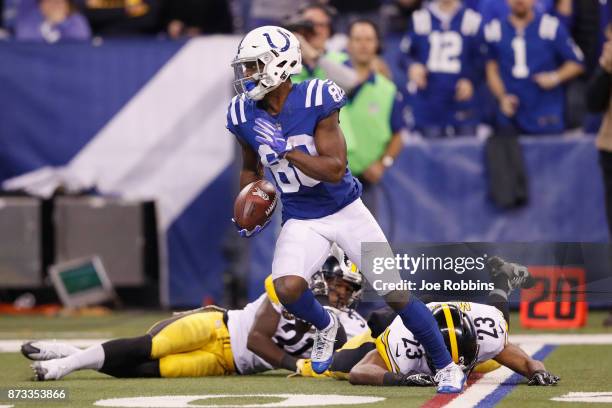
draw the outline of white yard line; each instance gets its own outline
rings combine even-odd
[[[524,345],[529,344],[571,345],[600,345],[612,344],[612,334],[523,334],[519,335],[510,335],[510,341],[516,343]]]
[[[473,384],[462,394],[458,397],[452,400],[449,404],[445,405],[445,408],[460,408],[473,407],[495,390],[498,386],[515,373],[513,371],[505,367],[500,367],[500,368],[484,375],[483,377]],[[530,355],[532,355],[542,348],[543,344],[538,344],[533,343],[522,345],[521,343],[521,348]]]
[[[58,339],[89,338],[93,339],[104,338],[109,338],[113,336],[113,331],[46,331],[24,330],[19,331],[0,331],[0,340],[4,339],[9,340],[22,338],[25,336],[32,336],[37,339]]]
[[[612,403],[612,392],[570,392],[562,396],[558,397],[551,398],[552,401],[567,402],[595,403]]]
[[[531,334],[529,335],[510,335],[510,341],[514,343],[520,344],[525,347],[530,346],[541,346],[545,344],[558,345],[601,345],[612,344],[612,334]],[[81,338],[61,339],[56,335],[62,332],[53,332],[39,333],[33,332],[33,338],[25,339],[0,340],[0,353],[19,352],[21,344],[34,338],[37,340],[47,340],[40,337],[47,337],[53,339],[78,347],[88,347],[108,340],[108,338]],[[86,333],[80,332],[74,332],[75,336],[81,336]],[[485,376],[478,382],[481,382],[489,376]],[[501,371],[499,368],[491,374]],[[22,336],[23,332],[18,334]]]

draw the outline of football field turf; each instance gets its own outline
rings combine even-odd
[[[512,332],[527,351],[538,356],[546,356],[545,363],[548,369],[563,378],[557,387],[529,387],[520,379],[501,368],[480,378],[457,398],[436,396],[434,388],[413,388],[352,386],[348,383],[329,379],[285,378],[288,372],[280,370],[260,375],[186,379],[116,379],[91,371],[76,372],[57,382],[32,382],[29,361],[14,351],[22,339],[35,338],[52,338],[76,340],[83,343],[121,336],[132,336],[141,334],[153,323],[168,314],[115,313],[107,316],[50,318],[34,317],[0,317],[0,387],[6,395],[6,389],[39,388],[65,388],[70,398],[66,401],[16,401],[0,400],[0,407],[52,407],[69,406],[80,407],[105,406],[191,407],[204,406],[240,407],[249,406],[346,406],[358,404],[363,407],[473,406],[530,407],[567,407],[580,405],[579,401],[552,401],[572,393],[596,393],[601,402],[612,401],[612,330],[600,327],[604,313],[591,313],[588,326],[580,330],[546,333],[545,337],[538,336],[538,332],[521,330],[518,326],[518,316],[512,316],[515,328]],[[594,398],[592,394],[581,394],[581,398]],[[136,397],[148,397],[135,400],[124,400]],[[289,394],[298,396],[288,400]]]

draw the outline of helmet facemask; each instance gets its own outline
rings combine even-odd
[[[277,87],[281,83],[274,84],[265,71],[267,63],[273,59],[272,50],[254,57],[237,58],[231,63],[234,70],[234,80],[233,85],[237,94],[246,94],[250,99],[261,100],[265,94]]]
[[[291,63],[283,59],[279,61],[281,56],[278,51],[272,49],[254,57],[236,58],[232,63],[234,70],[234,88],[237,94],[244,94],[251,99],[256,100],[261,100],[268,93],[275,89],[282,83],[289,78],[291,70],[298,63],[294,61]]]
[[[321,295],[329,296],[330,292],[336,291],[335,286],[333,282],[337,279],[350,286],[350,295],[345,304],[338,307],[338,305],[331,305],[342,310],[346,310],[355,309],[359,302],[363,289],[363,277],[354,264],[347,259],[342,251],[341,257],[342,261],[341,263],[338,258],[339,254],[336,254],[332,249],[332,255],[330,255],[321,268],[312,278],[311,289]]]

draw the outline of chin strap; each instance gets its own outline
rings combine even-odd
[[[282,81],[277,84],[272,86],[266,87],[262,84],[261,78],[259,78],[259,83],[256,84],[254,81],[248,81],[245,85],[247,90],[246,95],[251,99],[257,101],[263,99],[264,96],[278,87],[284,82]]]

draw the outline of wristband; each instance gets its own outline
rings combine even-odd
[[[406,386],[423,387],[432,386],[436,385],[436,380],[430,375],[420,374],[413,371],[409,374],[397,374],[390,372],[386,372],[383,377],[383,385],[392,386]]]
[[[385,373],[383,377],[383,385],[386,386],[402,386],[406,376],[401,374],[397,374],[392,372],[385,372]]]
[[[296,358],[285,353],[282,358],[280,363],[280,367],[288,370],[291,371],[295,372],[297,368],[297,358]]]
[[[391,167],[394,163],[394,159],[393,157],[389,155],[386,155],[382,158],[381,162],[384,167],[387,168]]]

